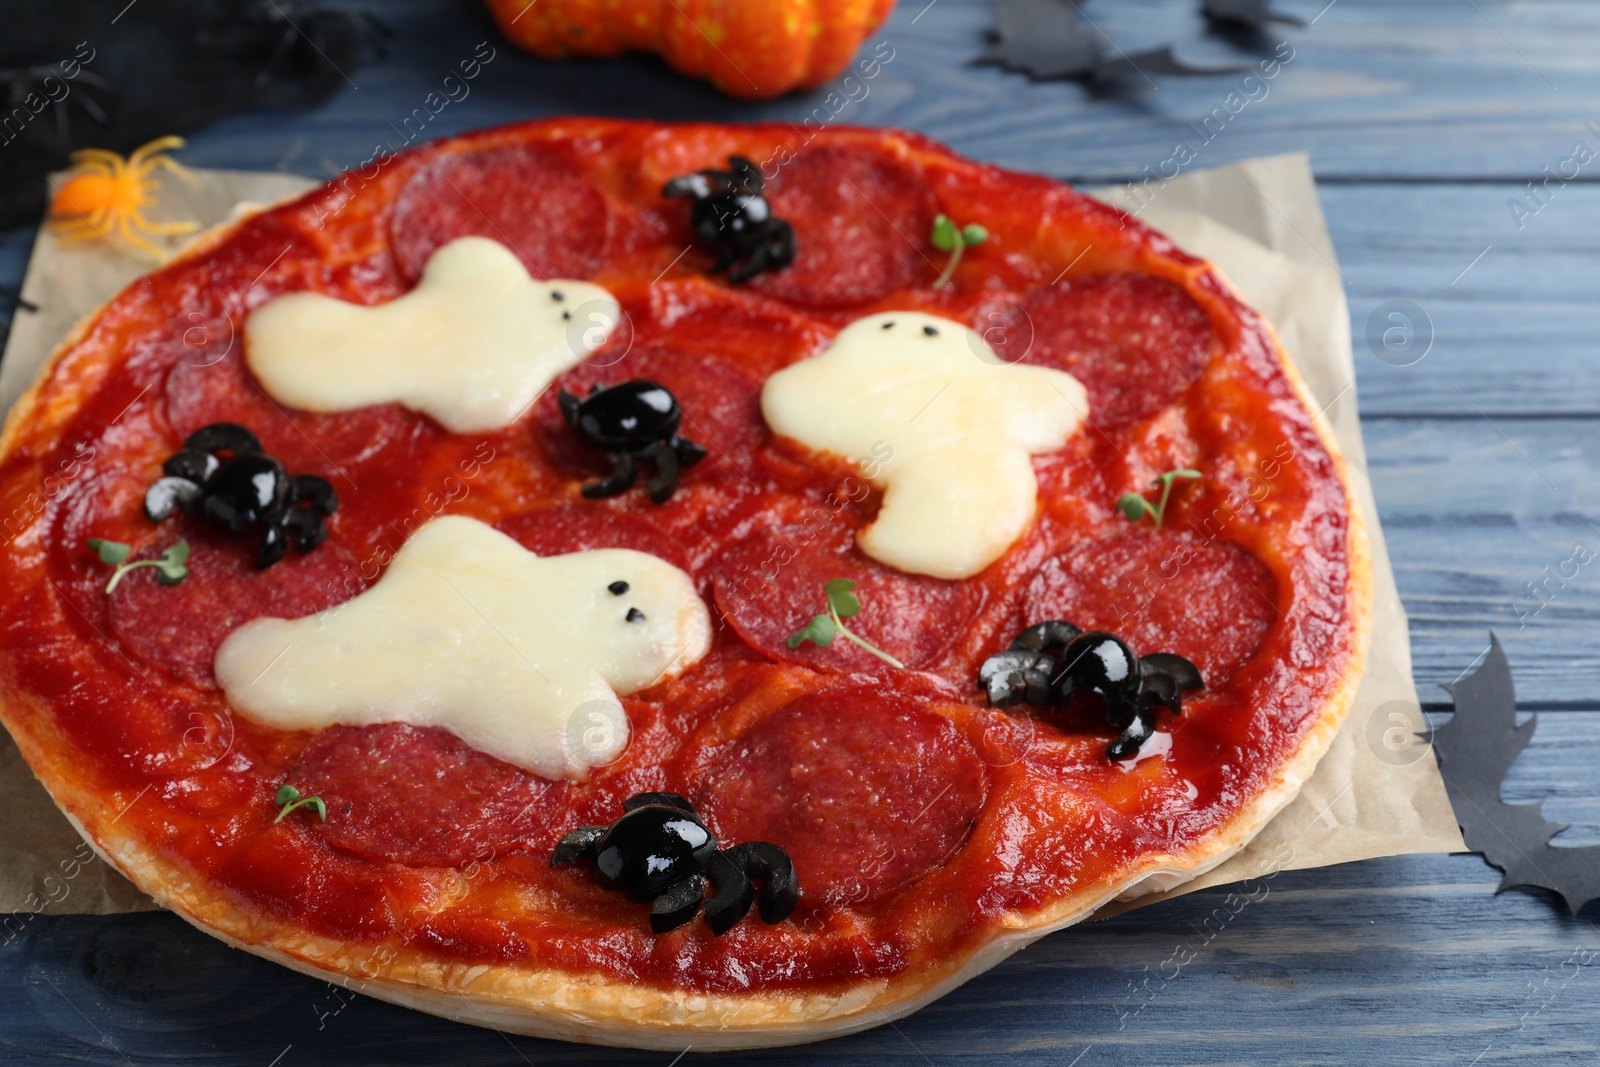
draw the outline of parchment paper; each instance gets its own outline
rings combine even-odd
[[[1191,252],[1215,263],[1248,303],[1270,321],[1332,428],[1345,458],[1371,543],[1373,580],[1372,629],[1368,666],[1349,717],[1299,796],[1233,859],[1166,893],[1138,897],[1139,905],[1204,888],[1270,874],[1391,855],[1466,850],[1432,752],[1412,734],[1424,728],[1413,680],[1407,621],[1396,587],[1370,484],[1358,414],[1348,312],[1343,280],[1320,206],[1307,155],[1295,154],[1256,159],[1180,177],[1158,188],[1130,192],[1126,187],[1096,192],[1100,198],[1131,211]]]
[[[156,909],[156,905],[107,864],[95,858],[85,863],[80,838],[34,778],[8,734],[0,731],[0,882],[0,913],[23,913],[0,931],[1,945],[33,914],[107,914]],[[21,295],[39,311],[16,310],[0,373],[0,412],[7,412],[30,384],[49,355],[79,319],[160,264],[131,251],[123,255],[97,244],[63,244],[41,229],[29,261]],[[197,169],[193,186],[164,176],[153,218],[196,220],[205,228],[226,220],[239,204],[271,202],[303,191],[318,183],[298,175]],[[181,239],[156,239],[170,251],[181,247]]]
[[[1188,250],[1216,263],[1250,304],[1271,320],[1334,429],[1350,469],[1372,541],[1374,584],[1371,660],[1350,718],[1303,791],[1242,853],[1203,876],[1165,894],[1140,897],[1138,905],[1196,889],[1274,873],[1388,855],[1465,850],[1431,753],[1411,742],[1405,712],[1416,708],[1407,629],[1374,508],[1357,414],[1348,316],[1343,287],[1306,156],[1289,154],[1186,175],[1135,198],[1122,189],[1097,194],[1137,213]],[[0,912],[107,914],[155,907],[102,862],[81,863],[80,840],[31,775],[8,737],[0,737]],[[42,231],[29,264],[22,293],[40,312],[18,311],[0,373],[0,410],[9,410],[55,345],[77,320],[148,270],[152,264],[95,246],[64,246]],[[316,184],[292,175],[200,170],[193,188],[169,180],[162,191],[165,216],[220,222],[242,201],[269,202]]]

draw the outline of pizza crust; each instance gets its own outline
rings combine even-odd
[[[25,758],[62,812],[97,853],[161,905],[213,937],[309,976],[450,1020],[531,1036],[620,1047],[676,1051],[690,1045],[702,1051],[779,1047],[848,1035],[907,1016],[1040,938],[1088,918],[1108,903],[1169,890],[1221,864],[1244,848],[1271,818],[1295,798],[1344,722],[1365,669],[1371,617],[1371,562],[1363,515],[1350,489],[1348,472],[1325,417],[1311,416],[1318,438],[1333,460],[1347,504],[1349,567],[1346,604],[1351,620],[1350,660],[1315,724],[1256,799],[1186,853],[1143,856],[1116,881],[1030,913],[1014,913],[995,927],[992,938],[933,967],[828,991],[794,993],[779,991],[734,995],[677,991],[535,966],[445,964],[402,946],[359,945],[285,928],[284,924],[250,912],[223,893],[148,849],[132,834],[116,827],[120,813],[106,810],[103,796],[83,786],[59,755],[68,746],[49,744],[48,711],[0,677],[0,713]],[[0,429],[0,460],[9,455],[60,361],[87,335],[110,302],[84,318],[57,348]],[[233,218],[197,237],[171,263],[198,256],[226,241],[241,223],[275,204]],[[1266,323],[1261,321],[1284,373],[1306,411],[1318,411],[1301,376]],[[1204,263],[1196,271],[1223,278],[1216,268]],[[1235,289],[1223,279],[1229,297],[1242,307]]]

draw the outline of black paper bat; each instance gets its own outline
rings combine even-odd
[[[1588,901],[1600,898],[1600,846],[1556,847],[1548,842],[1569,825],[1549,822],[1542,816],[1542,803],[1506,804],[1499,797],[1504,778],[1537,729],[1537,715],[1518,727],[1512,675],[1504,651],[1491,633],[1491,649],[1483,666],[1468,678],[1446,687],[1454,699],[1455,713],[1450,722],[1430,734],[1449,798],[1467,846],[1505,873],[1497,891],[1524,886],[1549,889],[1561,895],[1575,916]]]
[[[1132,54],[1110,54],[1102,34],[1081,19],[1077,5],[1070,0],[1004,0],[994,6],[995,26],[990,32],[991,48],[976,61],[1027,74],[1033,80],[1078,79],[1091,84],[1103,84],[1138,74],[1204,75],[1235,72],[1243,68],[1196,68],[1178,59],[1169,46]]]
[[[368,47],[380,52],[387,27],[361,10],[324,8],[304,0],[58,0],[45,3],[0,2],[0,224],[0,230],[37,219],[45,203],[45,175],[66,165],[70,151],[91,146],[126,152],[156,137],[195,130],[225,115],[250,108],[302,106],[320,102],[345,83]]]
[[[1305,24],[1303,19],[1286,13],[1280,12],[1271,7],[1270,0],[1202,0],[1202,14],[1209,21],[1234,27],[1255,30],[1263,29],[1269,21],[1300,26]]]

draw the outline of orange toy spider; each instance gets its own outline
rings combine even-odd
[[[194,232],[199,225],[192,222],[155,222],[143,216],[157,183],[150,178],[155,171],[164,167],[190,183],[195,179],[188,171],[165,154],[167,150],[181,148],[186,143],[178,136],[165,136],[141,146],[125,159],[116,153],[101,149],[85,149],[74,152],[70,158],[77,169],[57,191],[50,207],[50,223],[65,239],[82,240],[98,237],[110,240],[113,232],[141,250],[157,258],[164,258],[164,252],[146,238],[150,236],[181,235]]]

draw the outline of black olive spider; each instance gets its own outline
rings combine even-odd
[[[692,197],[691,228],[698,244],[720,255],[710,273],[730,270],[729,282],[740,283],[765,270],[780,270],[792,264],[796,254],[795,234],[789,223],[773,215],[770,204],[762,193],[765,183],[758,168],[746,157],[731,156],[728,171],[709,169],[671,179],[662,189],[665,197]]]
[[[646,487],[653,503],[662,504],[678,490],[680,468],[691,467],[708,455],[705,448],[677,434],[683,417],[673,393],[651,380],[635,379],[609,387],[597,382],[583,400],[563,389],[558,392],[557,403],[570,427],[588,444],[609,454],[613,470],[608,476],[583,485],[582,494],[590,499],[617,496],[631,488],[637,479],[637,460],[652,461],[657,471]]]
[[[1204,686],[1199,669],[1186,658],[1168,652],[1136,657],[1126,643],[1109,633],[1097,631],[1086,632],[1067,622],[1053,620],[1027,627],[1011,644],[1009,649],[988,658],[979,669],[979,681],[993,707],[1006,707],[1019,703],[1043,709],[1064,706],[1076,692],[1091,692],[1103,698],[1108,719],[1121,732],[1107,749],[1108,758],[1119,761],[1133,756],[1154,733],[1159,709],[1164,707],[1176,714],[1181,713],[1181,692]]]
[[[754,902],[764,923],[777,924],[793,913],[799,898],[799,885],[791,859],[781,847],[765,842],[749,842],[722,849],[687,799],[671,792],[638,793],[624,802],[624,814],[609,826],[582,826],[564,835],[552,853],[551,867],[572,866],[585,856],[594,860],[593,877],[604,889],[622,892],[634,902],[652,902],[650,922],[653,933],[664,933],[688,924],[704,903],[704,918],[714,936],[720,936],[740,921]],[[704,897],[707,878],[716,888],[709,900]],[[751,879],[762,882],[758,898]]]
[[[153,523],[165,520],[176,508],[223,523],[237,533],[256,523],[263,528],[256,568],[267,568],[284,557],[291,539],[299,551],[309,551],[326,539],[325,517],[335,512],[339,501],[327,480],[316,476],[290,476],[279,461],[263,453],[259,440],[247,428],[231,423],[216,423],[201,428],[186,439],[182,449],[163,463],[164,476],[150,486],[143,501],[146,515]]]

